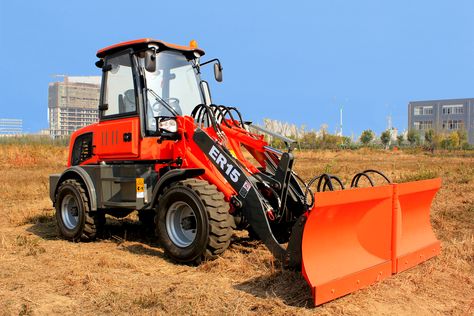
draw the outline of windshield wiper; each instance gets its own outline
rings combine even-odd
[[[175,116],[179,116],[179,113],[170,106],[167,102],[151,89],[149,88],[147,88],[148,93],[149,92],[155,97],[156,101],[160,102],[163,106]]]

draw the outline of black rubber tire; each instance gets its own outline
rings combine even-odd
[[[102,214],[91,214],[89,204],[89,200],[86,192],[81,183],[74,179],[69,179],[61,183],[56,196],[56,202],[55,204],[57,225],[61,236],[67,240],[78,241],[89,241],[96,238],[99,227],[103,226],[103,222],[105,222],[105,217],[99,216]],[[70,194],[74,199],[77,205],[78,217],[77,225],[71,229],[66,226],[61,215],[62,200]]]
[[[226,250],[229,246],[235,225],[233,217],[229,212],[229,205],[224,199],[224,195],[218,191],[216,187],[203,180],[193,179],[188,179],[183,181],[179,181],[166,188],[159,198],[156,210],[155,222],[156,232],[159,240],[167,255],[178,262],[192,264],[198,264],[202,261],[212,259]],[[190,245],[186,247],[180,247],[172,242],[169,236],[166,225],[166,215],[171,205],[178,201],[184,201],[193,209],[196,219],[196,236]]]

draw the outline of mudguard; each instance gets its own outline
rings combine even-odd
[[[58,184],[61,184],[64,180],[72,178],[81,179],[85,183],[89,199],[90,199],[90,206],[92,211],[97,210],[97,197],[94,182],[91,178],[89,174],[80,166],[72,166],[63,171],[62,175],[54,174],[50,175],[50,197],[52,201],[54,207],[56,200],[56,195],[58,188]]]

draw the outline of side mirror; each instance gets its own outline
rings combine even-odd
[[[156,54],[154,50],[147,50],[145,53],[145,67],[146,71],[151,72],[155,72],[156,70]]]
[[[101,59],[97,61],[96,62],[95,64],[97,68],[102,68],[104,66],[104,62],[103,59]]]
[[[204,101],[206,105],[208,105],[212,104],[212,103],[209,86],[207,82],[203,80],[200,83],[201,89],[204,97]]]
[[[214,70],[215,80],[218,82],[222,82],[223,78],[222,77],[222,71],[223,69],[219,61],[214,64]]]

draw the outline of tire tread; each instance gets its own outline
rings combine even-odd
[[[78,190],[84,209],[85,219],[84,226],[80,235],[79,238],[73,239],[71,240],[76,241],[91,241],[95,239],[97,235],[98,231],[98,216],[92,216],[90,211],[89,200],[88,196],[83,186],[80,182],[75,179],[68,179],[61,183],[61,185],[58,190],[59,193],[64,185],[70,185],[74,187]]]
[[[204,205],[205,206],[209,224],[209,235],[206,248],[201,257],[197,259],[195,263],[199,263],[204,260],[214,259],[220,254],[221,254],[229,247],[235,226],[234,218],[229,212],[229,204],[224,199],[224,194],[218,190],[216,186],[207,182],[208,181],[193,178],[180,181],[174,183],[170,186],[164,189],[161,195],[163,195],[171,188],[177,186],[184,186],[192,190],[197,194]],[[155,217],[155,222],[156,232],[158,235],[158,213]]]

